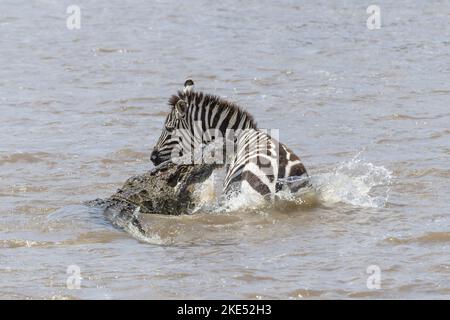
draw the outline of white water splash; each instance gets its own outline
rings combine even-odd
[[[222,195],[223,187],[223,180],[225,176],[225,169],[219,169],[214,172],[209,179],[197,186],[194,195],[196,198],[197,205],[192,213],[200,212],[219,213],[227,213],[238,212],[244,210],[248,211],[263,210],[268,209],[274,205],[283,202],[288,202],[292,204],[301,205],[308,203],[314,202],[315,194],[313,188],[305,188],[296,193],[292,193],[288,190],[283,190],[277,193],[275,197],[276,201],[269,201],[253,189],[248,183],[244,182],[241,186],[240,190],[233,192],[225,197]],[[304,178],[300,178],[303,183]]]
[[[376,166],[357,157],[349,161],[341,164],[331,172],[323,173],[312,176],[311,180],[317,191],[320,201],[326,204],[344,203],[362,207],[383,207],[387,202],[392,181],[392,172],[382,166]]]
[[[269,202],[251,188],[248,184],[244,183],[240,192],[225,199],[221,198],[222,184],[225,173],[224,169],[216,170],[210,178],[197,186],[195,194],[198,204],[192,213],[202,212],[219,213],[235,212],[245,210],[262,210],[269,209],[274,205],[305,206],[321,203],[327,205],[332,205],[338,203],[343,203],[361,207],[384,207],[387,201],[393,177],[391,172],[383,166],[377,166],[362,159],[358,155],[349,161],[340,164],[330,171],[311,175],[310,180],[312,187],[300,189],[298,193],[292,193],[288,190],[283,190],[277,193],[275,201]]]

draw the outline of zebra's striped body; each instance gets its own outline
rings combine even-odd
[[[227,172],[224,183],[225,194],[235,189],[239,190],[243,183],[247,183],[254,190],[264,196],[274,194],[282,188],[283,182],[290,177],[307,176],[306,170],[298,157],[284,145],[280,143],[262,130],[258,129],[253,117],[236,105],[228,102],[216,96],[190,90],[194,85],[190,79],[189,89],[172,96],[168,103],[173,107],[167,117],[163,131],[152,153],[151,160],[156,165],[181,157],[186,161],[195,161],[191,156],[192,151],[203,145],[207,145],[213,141],[217,142],[218,137],[224,137],[219,143],[224,162],[219,164],[226,164]],[[294,187],[289,187],[294,192],[308,183],[306,182]],[[233,156],[229,159],[229,150],[233,150]]]
[[[224,188],[227,192],[235,183],[241,183],[245,181],[255,190],[262,195],[270,194],[274,194],[282,189],[283,182],[290,177],[296,177],[307,176],[306,170],[300,160],[290,149],[267,134],[257,129],[246,130],[237,140],[236,145],[237,152],[227,173],[224,184]],[[299,184],[297,187],[289,186],[292,191],[296,191],[305,184]]]

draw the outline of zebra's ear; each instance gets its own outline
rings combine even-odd
[[[183,118],[186,112],[187,107],[186,102],[180,99],[176,104],[175,107],[175,114],[177,118],[178,119],[179,119]]]

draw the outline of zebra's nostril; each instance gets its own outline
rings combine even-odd
[[[150,159],[155,166],[156,166],[162,163],[163,161],[160,157],[159,153],[154,151],[151,154]]]

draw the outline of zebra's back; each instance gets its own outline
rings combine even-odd
[[[295,192],[307,185],[307,172],[299,157],[293,153],[290,149],[263,131],[256,129],[249,129],[244,132],[237,138],[236,145],[236,153],[227,173],[224,184],[224,190],[226,194],[232,190],[239,189],[244,182],[248,183],[252,189],[264,196],[270,194],[274,194],[282,189],[285,184],[291,192]],[[303,183],[292,184],[288,179],[294,177],[303,178]]]

